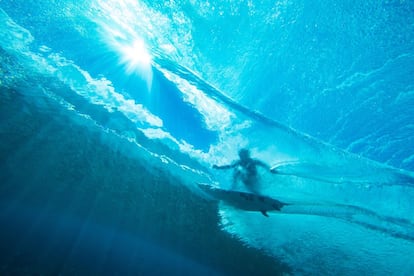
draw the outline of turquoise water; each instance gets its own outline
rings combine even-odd
[[[414,195],[414,112],[414,3],[409,1],[208,1],[53,1],[4,1],[0,2],[0,167],[1,275],[47,274],[172,275],[390,275],[410,275],[414,270],[414,224],[412,199]],[[253,156],[277,168],[277,175],[260,170],[262,194],[290,203],[289,207],[266,217],[257,212],[244,211],[214,200],[202,193],[195,183],[202,182],[230,189],[232,172],[211,170],[211,164],[227,164],[235,160],[240,147],[249,147]]]

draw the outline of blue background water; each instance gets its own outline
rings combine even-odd
[[[248,1],[81,1],[2,1],[0,5],[1,89],[1,225],[8,225],[2,233],[2,271],[7,274],[47,273],[134,273],[217,274],[275,274],[285,272],[296,274],[407,274],[413,271],[413,230],[414,112],[414,3],[410,1]],[[235,159],[241,146],[249,146],[253,155],[279,168],[279,177],[262,172],[262,193],[301,204],[286,213],[266,219],[257,214],[233,209],[206,200],[195,186],[195,182],[208,182],[228,189],[232,173],[211,171],[211,163],[225,164]]]

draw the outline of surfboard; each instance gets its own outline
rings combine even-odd
[[[285,203],[267,196],[260,195],[246,192],[236,191],[223,189],[216,187],[203,183],[198,183],[199,188],[212,197],[236,208],[248,211],[256,211],[261,212],[264,216],[268,217],[267,211],[280,211],[285,206],[290,204]]]

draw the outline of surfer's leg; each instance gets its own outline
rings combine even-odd
[[[232,189],[234,189],[236,186],[238,181],[242,176],[240,170],[236,169],[235,169],[233,173]]]
[[[252,193],[256,194],[260,194],[259,191],[258,187],[259,181],[258,183],[258,178],[254,176],[250,176],[249,178],[243,179],[243,181],[245,185],[247,190]]]
[[[246,185],[247,190],[252,193],[255,194],[259,195],[260,194],[256,186],[255,188],[253,185]]]

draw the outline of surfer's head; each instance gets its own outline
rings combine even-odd
[[[248,149],[244,148],[243,148],[239,150],[239,156],[241,160],[244,160],[249,158],[250,157],[250,153]]]

